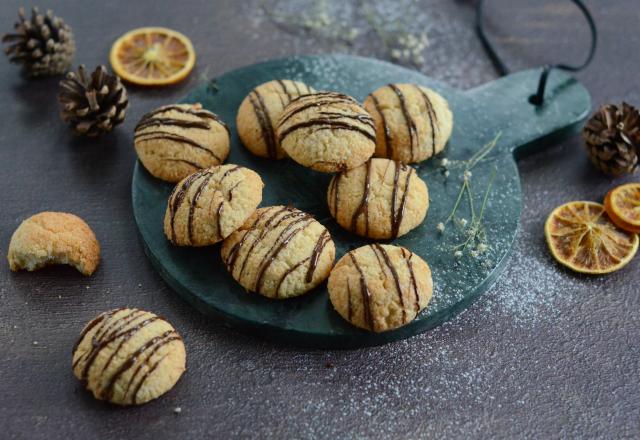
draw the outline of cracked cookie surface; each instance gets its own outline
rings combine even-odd
[[[263,182],[258,174],[247,168],[232,164],[227,164],[198,171],[185,178],[177,184],[169,198],[164,220],[164,231],[166,236],[173,244],[181,246],[204,246],[213,244],[223,240],[240,227],[254,212],[262,199]]]
[[[144,115],[135,127],[134,138],[135,149],[142,164],[154,177],[170,182],[177,182],[197,170],[222,164],[229,154],[230,138],[228,128],[218,116],[211,112],[202,108],[201,104],[176,104],[161,107]]]
[[[335,246],[328,230],[310,215],[293,207],[279,206],[259,208],[239,230],[230,235],[223,243],[221,254],[225,266],[234,279],[248,291],[258,293],[266,297],[280,299],[298,296],[307,292],[321,283],[329,276],[335,257]]]
[[[97,399],[106,400],[119,405],[136,405],[145,403],[158,397],[170,390],[185,371],[186,351],[181,337],[170,323],[155,314],[137,309],[120,308],[103,313],[88,323],[83,330],[73,349],[72,366],[74,374]]]
[[[369,331],[380,332],[396,329],[412,321],[428,304],[432,296],[433,286],[431,272],[427,263],[417,255],[402,247],[376,243],[358,248],[349,252],[340,259],[332,271],[328,283],[329,296],[335,310],[346,320],[358,327]]]
[[[331,92],[320,92],[299,97],[287,105],[278,122],[276,135],[283,150],[295,161],[304,166],[322,172],[336,172],[354,168],[362,164],[371,157],[375,149],[376,136],[374,121],[364,108],[352,98],[343,94]]]
[[[453,126],[453,115],[446,100],[439,94],[431,89],[414,84],[388,84],[372,92],[364,101],[364,106],[374,119],[377,135],[377,139],[374,157],[384,157],[406,163],[416,163],[427,159],[441,152],[444,148],[451,135]]]
[[[281,159],[287,156],[279,144],[275,134],[277,121],[284,109],[293,99],[306,94],[315,93],[314,89],[299,81],[285,79],[270,81],[262,84],[253,89],[242,102],[239,108],[236,120],[238,134],[244,146],[251,152],[257,156],[274,159]]]

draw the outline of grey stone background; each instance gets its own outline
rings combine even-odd
[[[426,334],[382,347],[348,351],[309,351],[243,334],[197,314],[165,285],[145,258],[131,213],[130,180],[135,159],[131,129],[141,114],[155,106],[176,101],[203,79],[261,60],[293,54],[339,52],[390,58],[379,36],[405,29],[427,33],[430,43],[416,69],[464,90],[496,77],[473,32],[473,1],[355,1],[107,1],[41,1],[73,26],[78,44],[77,62],[92,66],[106,62],[111,43],[126,30],[143,25],[164,25],[184,32],[193,40],[199,57],[196,69],[184,83],[171,88],[146,90],[130,87],[131,105],[126,122],[110,135],[94,141],[75,138],[58,118],[56,95],[59,78],[30,81],[21,78],[16,67],[0,60],[0,99],[4,106],[0,123],[0,202],[0,252],[5,256],[12,232],[27,216],[42,210],[72,211],[86,219],[101,240],[103,261],[95,276],[86,279],[70,268],[54,267],[35,273],[11,273],[3,256],[0,267],[0,437],[21,439],[84,438],[637,438],[640,434],[640,379],[639,258],[617,274],[594,278],[578,276],[559,268],[548,255],[543,238],[543,222],[554,206],[570,200],[600,200],[611,186],[639,177],[611,181],[597,173],[587,161],[579,136],[519,162],[525,201],[521,232],[508,268],[491,290],[458,318]],[[83,325],[100,312],[126,304],[163,314],[183,334],[188,352],[188,371],[168,395],[141,407],[124,409],[98,402],[81,388],[71,372],[71,347]],[[514,70],[559,61],[579,62],[587,47],[587,27],[569,1],[488,0],[486,26]],[[623,100],[640,105],[639,11],[635,0],[588,1],[600,26],[600,48],[591,68],[577,76],[591,90],[595,105]],[[9,32],[21,2],[5,0],[0,3],[0,27]],[[312,30],[303,22],[328,14],[331,25]],[[362,15],[365,8],[383,21],[376,31]],[[351,27],[362,31],[352,40],[342,38]]]

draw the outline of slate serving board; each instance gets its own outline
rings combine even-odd
[[[243,165],[258,172],[265,183],[262,206],[289,204],[312,214],[328,228],[336,244],[338,259],[351,248],[371,243],[341,229],[330,216],[326,203],[326,191],[331,175],[318,173],[302,167],[290,160],[275,161],[254,157],[241,144],[235,130],[235,117],[239,104],[252,88],[271,79],[298,79],[319,90],[333,90],[346,93],[362,101],[372,90],[391,82],[413,82],[435,89],[448,100],[454,115],[453,134],[444,152],[437,157],[416,167],[419,175],[428,183],[431,209],[422,225],[391,243],[406,247],[426,260],[431,266],[434,282],[433,302],[415,320],[398,330],[377,334],[357,329],[345,321],[332,309],[325,284],[302,297],[281,301],[269,300],[258,295],[246,293],[227,273],[221,261],[219,245],[203,248],[180,248],[171,245],[164,236],[162,223],[168,197],[174,186],[154,178],[137,162],[132,181],[133,211],[147,255],[164,280],[198,311],[250,331],[288,343],[325,348],[344,348],[377,345],[409,337],[439,325],[464,309],[493,283],[504,267],[517,233],[522,203],[516,156],[534,151],[544,145],[575,133],[591,109],[590,96],[584,87],[568,75],[558,71],[552,72],[548,82],[545,102],[540,108],[529,103],[529,97],[536,90],[540,69],[516,73],[468,91],[457,91],[414,71],[375,59],[338,55],[321,55],[278,59],[234,70],[196,88],[182,101],[198,102],[224,119],[231,130],[231,152],[227,162]],[[466,239],[464,228],[450,223],[443,235],[435,227],[447,218],[459,195],[465,161],[499,134],[499,140],[491,153],[472,170],[471,187],[476,208],[481,207],[487,186],[492,181],[484,215],[488,251],[476,259],[467,252],[460,258],[454,255],[453,247]],[[462,201],[457,217],[470,219],[469,202]],[[448,178],[440,164],[445,157],[451,164]]]

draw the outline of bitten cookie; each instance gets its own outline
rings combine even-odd
[[[447,102],[442,96],[430,89],[413,84],[389,84],[378,89],[370,94],[364,102],[364,106],[372,116],[375,122],[377,137],[375,156],[388,158],[406,163],[416,163],[429,158],[442,151],[451,135],[453,124],[453,117]]]
[[[221,164],[228,157],[230,141],[228,128],[218,116],[211,112],[203,109],[200,104],[178,104],[161,107],[143,116],[135,128],[134,142],[136,151],[140,160],[146,169],[157,178],[170,182],[177,182],[197,170]]]
[[[429,205],[428,189],[425,183],[410,166],[386,159],[374,158],[356,168],[335,175],[329,184],[327,198],[330,213],[342,227],[356,234],[376,239],[384,239],[398,237],[405,234],[419,225],[425,218]]]
[[[335,246],[328,230],[308,214],[291,207],[275,206],[258,209],[244,225],[224,241],[222,248],[222,259],[233,278],[249,291],[258,293],[266,297],[280,299],[301,295],[317,286],[329,276],[335,257]]]
[[[352,98],[343,94],[331,92],[321,92],[302,96],[294,100],[286,107],[277,124],[277,138],[282,148],[293,160],[306,167],[323,172],[336,172],[357,167],[371,157],[375,149],[375,126],[373,120],[363,107]]]
[[[361,247],[349,252],[340,259],[331,273],[328,283],[329,296],[335,310],[345,319],[357,327],[376,332],[381,332],[398,328],[412,321],[420,311],[427,307],[432,295],[433,286],[430,268],[423,259],[402,247],[376,244]]]
[[[259,175],[252,170],[236,165],[228,164],[198,171],[187,177],[177,184],[169,198],[164,221],[164,233],[173,244],[181,246],[204,246],[216,243],[224,239],[241,226],[257,208],[262,198],[263,183]]]
[[[242,102],[239,108],[236,121],[238,134],[244,146],[254,154],[265,158],[280,159],[286,157],[286,153],[281,148],[275,135],[276,123],[286,105],[299,96],[315,92],[314,89],[299,81],[285,80],[274,80],[262,84],[252,90]]]
[[[182,339],[173,326],[160,317],[152,313],[136,309],[120,308],[103,313],[86,325],[73,349],[72,366],[74,374],[97,399],[104,400],[120,405],[133,405],[142,404],[161,396],[173,387],[185,370],[186,352]]]
[[[43,212],[32,216],[22,222],[13,235],[9,246],[8,259],[11,270],[16,271],[23,269],[32,271],[54,264],[69,264],[85,275],[91,275],[96,269],[100,260],[100,246],[91,228],[80,218],[72,214],[60,212]]]

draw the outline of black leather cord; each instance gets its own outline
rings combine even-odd
[[[544,100],[544,94],[549,73],[554,68],[572,72],[577,72],[582,70],[588,66],[592,60],[595,54],[597,45],[597,28],[594,20],[590,12],[581,0],[571,0],[580,10],[584,16],[588,24],[591,34],[591,43],[589,52],[587,58],[582,64],[573,66],[561,63],[547,65],[543,66],[536,93],[530,97],[530,102],[537,106],[543,104]],[[477,0],[476,7],[476,30],[479,38],[483,46],[496,69],[501,76],[507,75],[510,71],[487,37],[485,32],[483,16],[484,0]]]

